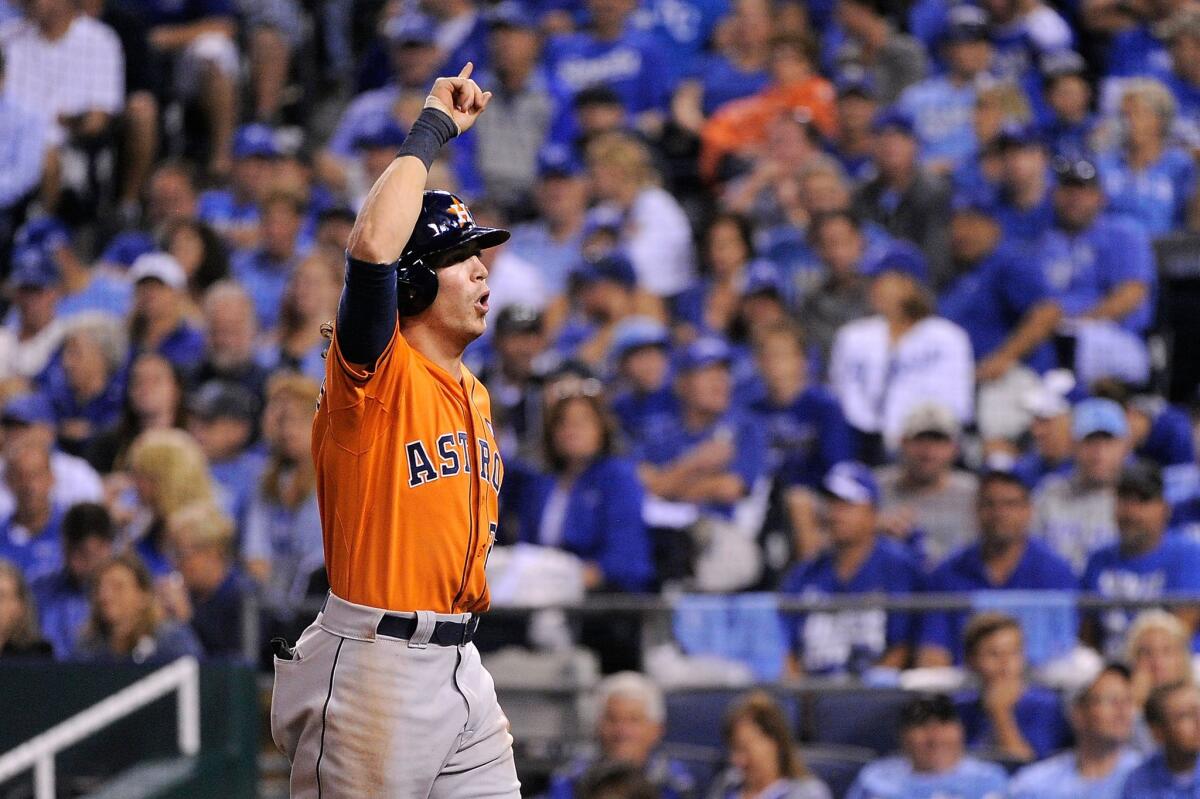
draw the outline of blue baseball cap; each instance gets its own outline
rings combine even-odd
[[[430,17],[421,13],[409,12],[395,16],[388,20],[384,28],[385,35],[391,44],[402,46],[410,45],[425,46],[430,46],[434,44],[436,39],[436,25]]]
[[[61,273],[52,253],[46,249],[35,244],[28,244],[15,249],[12,255],[12,269],[8,284],[17,289],[25,288],[44,289],[57,284],[61,281]]]
[[[879,505],[881,494],[879,486],[870,468],[861,463],[852,461],[842,461],[832,466],[823,479],[821,489],[824,494],[842,501],[855,504],[868,504],[874,506]]]
[[[839,99],[848,96],[853,95],[873,100],[877,98],[877,89],[874,81],[870,74],[857,65],[844,70],[838,76],[835,82],[836,95]]]
[[[622,253],[615,251],[610,251],[602,256],[592,259],[586,259],[581,262],[572,273],[572,278],[577,282],[587,284],[602,281],[614,282],[630,288],[636,285],[637,280],[636,273],[631,261]]]
[[[387,148],[392,149],[399,148],[405,140],[407,133],[399,124],[391,113],[383,111],[364,119],[362,128],[354,138],[353,145],[355,149]]]
[[[1043,144],[1039,130],[1033,124],[1014,121],[1010,121],[1003,126],[995,141],[995,145],[1001,150],[1020,148]]]
[[[26,425],[37,424],[55,424],[56,418],[51,401],[45,394],[37,392],[15,395],[5,403],[0,414],[0,422]]]
[[[517,0],[503,0],[491,8],[487,13],[486,18],[489,26],[495,28],[500,27],[530,29],[536,30],[538,26],[535,13],[524,3]]]
[[[951,203],[953,213],[971,213],[993,219],[998,205],[993,197],[981,191],[960,191],[953,196]]]
[[[679,372],[684,373],[716,365],[720,365],[728,367],[733,363],[734,351],[724,339],[716,336],[704,336],[688,344],[680,354],[676,364]]]
[[[41,216],[27,222],[16,231],[13,239],[14,247],[19,248],[27,246],[38,246],[49,252],[53,252],[62,247],[71,247],[72,237],[69,229],[64,222],[56,217],[50,216]]]
[[[568,146],[555,143],[548,143],[539,150],[537,157],[537,166],[538,178],[543,179],[554,177],[572,177],[581,174],[583,170],[583,165]]]
[[[116,264],[128,268],[142,255],[153,251],[157,248],[153,238],[150,234],[140,231],[127,231],[118,234],[110,241],[103,251],[99,260],[106,263]]]
[[[914,135],[915,123],[911,115],[896,107],[890,107],[877,114],[872,123],[871,131],[877,134],[887,131],[898,131],[910,137]]]
[[[786,289],[786,281],[780,269],[771,261],[759,258],[752,261],[746,266],[745,281],[741,292],[743,296],[750,296],[762,294],[773,294],[779,297],[783,297]]]
[[[628,354],[638,349],[653,346],[665,348],[670,345],[670,335],[667,327],[657,320],[646,316],[633,316],[621,321],[614,330],[610,356],[618,363]]]
[[[1128,432],[1126,416],[1122,407],[1113,400],[1098,398],[1089,398],[1078,403],[1073,409],[1072,434],[1074,440],[1081,441],[1093,435],[1103,434],[1115,437],[1124,437]]]
[[[865,265],[861,272],[867,277],[877,277],[888,272],[898,272],[910,276],[919,283],[924,284],[928,282],[928,269],[924,254],[912,244],[902,241],[894,241],[876,258]]]
[[[235,134],[232,152],[233,157],[241,159],[252,158],[261,158],[272,159],[280,157],[281,151],[278,146],[275,132],[270,126],[260,123],[254,123],[241,126]]]

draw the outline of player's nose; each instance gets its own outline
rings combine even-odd
[[[472,271],[473,277],[477,280],[483,280],[487,278],[489,274],[489,271],[485,263],[480,259],[478,255],[472,256]]]

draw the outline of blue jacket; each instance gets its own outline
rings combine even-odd
[[[650,541],[642,519],[644,489],[632,462],[623,458],[605,457],[596,461],[581,474],[570,488],[561,537],[557,545],[583,559],[598,564],[608,586],[627,591],[647,590],[655,577]],[[519,520],[519,536],[522,541],[541,544],[540,530],[546,509],[557,484],[557,477],[519,464],[510,463],[505,486],[506,499],[512,502]]]

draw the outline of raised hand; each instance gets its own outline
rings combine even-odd
[[[425,102],[425,107],[434,107],[446,113],[456,125],[460,134],[467,132],[486,107],[492,96],[490,91],[484,92],[470,77],[473,71],[473,63],[468,62],[456,77],[441,77],[437,78]]]

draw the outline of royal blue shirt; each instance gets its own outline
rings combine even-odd
[[[778,407],[765,398],[751,405],[751,409],[763,419],[768,432],[771,455],[768,468],[786,486],[801,485],[816,489],[832,465],[852,458],[856,449],[854,434],[845,417],[837,398],[823,386],[808,386],[788,405]]]
[[[1054,692],[1039,686],[1029,686],[1017,701],[1013,711],[1019,730],[1034,752],[1037,759],[1042,759],[1066,747],[1070,741],[1071,733],[1068,723],[1063,714],[1058,696]],[[977,689],[960,694],[954,700],[964,725],[967,746],[973,749],[994,750],[996,746],[995,731]]]
[[[1114,33],[1103,51],[1108,63],[1105,75],[1112,77],[1159,75],[1169,72],[1171,68],[1171,58],[1163,38],[1157,35],[1151,30],[1152,24],[1139,24],[1128,29]]]
[[[62,510],[54,508],[48,521],[43,530],[31,531],[18,524],[11,516],[0,525],[0,559],[5,559],[15,564],[29,582],[58,571],[64,564],[64,553],[61,534]]]
[[[925,591],[953,593],[989,590],[1074,590],[1077,586],[1077,579],[1069,564],[1041,541],[1030,539],[1022,556],[1012,574],[1002,583],[996,584],[991,581],[987,573],[980,543],[972,544],[953,554],[927,577],[925,583]],[[967,611],[926,612],[921,623],[920,644],[939,647],[952,654],[955,663],[963,663],[962,633],[969,615]]]
[[[981,360],[997,350],[1016,329],[1029,310],[1052,296],[1050,287],[1037,261],[1024,251],[1001,245],[970,271],[957,278],[940,296],[938,306],[939,314],[960,326],[968,333],[976,360]],[[1054,366],[1054,354],[1050,345],[1045,343],[1029,352],[1024,361],[1041,373]]]
[[[642,517],[644,490],[633,462],[623,458],[602,457],[591,464],[569,487],[559,541],[543,542],[541,533],[545,514],[558,484],[556,476],[511,463],[509,476],[518,478],[512,483],[506,476],[506,500],[516,509],[520,524],[520,539],[525,542],[557,546],[599,566],[608,585],[626,591],[645,591],[655,576],[650,542]]]
[[[1145,284],[1152,295],[1157,281],[1152,248],[1146,234],[1128,219],[1103,214],[1087,229],[1077,234],[1071,234],[1057,227],[1046,232],[1037,244],[1037,250],[1046,281],[1061,304],[1066,317],[1080,317],[1105,299],[1108,294],[1127,281],[1139,281]],[[1141,333],[1151,322],[1153,304],[1149,296],[1139,307],[1116,323],[1130,332]]]
[[[197,204],[197,217],[225,237],[239,230],[258,227],[260,216],[258,205],[252,201],[239,201],[231,189],[213,189],[200,193]]]
[[[1138,401],[1139,410],[1148,415],[1151,421],[1150,429],[1145,440],[1133,452],[1137,457],[1152,461],[1162,468],[1164,483],[1164,495],[1167,501],[1174,506],[1194,498],[1200,490],[1200,470],[1197,465],[1190,419],[1187,413],[1159,398]]]
[[[864,670],[875,664],[889,648],[911,642],[913,627],[912,614],[872,608],[824,613],[783,613],[782,620],[790,650],[798,657],[807,675],[825,675]],[[779,592],[809,598],[879,592],[906,595],[918,589],[919,567],[908,549],[890,537],[878,534],[873,550],[856,573],[843,582],[837,575],[832,553],[827,552],[796,566],[785,576]]]
[[[1035,242],[1052,227],[1054,220],[1054,212],[1051,198],[1053,186],[1047,186],[1045,194],[1041,200],[1029,209],[1021,209],[1002,199],[996,207],[994,214],[1004,234],[1004,240],[1010,243],[1024,245]]]
[[[70,388],[65,371],[60,359],[55,361],[45,375],[42,388],[52,405],[57,421],[83,419],[89,422],[94,433],[102,432],[117,422],[122,410],[127,376],[124,369],[119,369],[109,380],[99,394],[81,403]]]
[[[203,331],[188,322],[182,322],[178,327],[160,342],[155,351],[180,369],[185,371],[195,368],[203,359],[205,347],[205,341]]]
[[[56,659],[66,659],[74,651],[77,639],[90,614],[90,597],[88,589],[70,577],[64,569],[40,577],[33,581],[31,587],[37,606],[42,635],[52,645]]]
[[[733,100],[752,95],[766,88],[770,81],[769,71],[764,70],[743,70],[722,54],[713,54],[701,58],[695,78],[700,82],[703,88],[702,108],[705,116],[709,116],[721,106]]]
[[[690,431],[685,428],[680,414],[655,416],[647,419],[643,427],[644,438],[635,443],[634,456],[640,462],[647,462],[655,466],[666,466],[699,444],[724,436],[732,441],[734,450],[733,459],[726,471],[735,474],[741,479],[747,492],[753,488],[757,480],[766,473],[767,439],[760,423],[753,417],[737,410],[731,410],[711,425],[698,431]],[[732,514],[733,505],[709,503],[701,507],[705,512],[727,517]]]
[[[543,58],[554,80],[570,99],[584,89],[606,85],[617,94],[628,113],[635,114],[651,110],[666,110],[673,85],[673,72],[664,62],[664,53],[654,38],[644,33],[628,30],[614,41],[602,41],[588,33],[577,33],[553,37],[546,45]]]
[[[1083,590],[1114,598],[1153,599],[1177,593],[1200,593],[1200,544],[1189,537],[1167,531],[1155,549],[1143,555],[1129,556],[1122,553],[1118,543],[1097,549],[1089,558],[1081,583]],[[1119,656],[1123,651],[1126,633],[1137,611],[1113,608],[1101,611],[1095,616],[1102,638],[1101,650],[1110,656]],[[1194,640],[1193,649],[1197,649],[1200,640]]]
[[[1125,784],[1121,799],[1195,799],[1200,796],[1200,760],[1190,774],[1177,775],[1168,768],[1163,754],[1160,752],[1153,755],[1131,772]]]
[[[1054,464],[1038,453],[1031,451],[1019,457],[1013,465],[1013,472],[1023,484],[1032,489],[1040,483],[1042,479],[1051,474],[1065,475],[1070,473],[1074,466],[1073,460],[1069,458]]]
[[[623,392],[615,396],[612,402],[612,409],[627,439],[632,442],[645,440],[645,427],[654,417],[666,417],[667,421],[660,421],[651,425],[671,424],[669,420],[677,418],[679,411],[679,401],[672,386],[668,383],[657,390],[645,393],[631,390]]]
[[[1071,123],[1056,117],[1051,117],[1046,120],[1041,129],[1041,135],[1052,156],[1074,160],[1089,157],[1091,152],[1090,139],[1098,121],[1094,116],[1089,115],[1081,122]]]
[[[696,62],[708,43],[717,25],[730,11],[730,0],[642,0],[640,7],[631,17],[632,27],[650,35],[663,49],[666,66],[673,71],[672,79],[676,80],[694,71]]]
[[[208,597],[191,596],[193,613],[190,624],[202,644],[205,655],[210,658],[227,658],[240,659],[242,655],[242,608],[245,597],[254,590],[253,582],[239,567],[233,566],[229,570],[220,585]]]
[[[1100,156],[1097,163],[1110,213],[1127,215],[1139,223],[1149,237],[1161,236],[1186,223],[1188,203],[1196,190],[1196,169],[1191,154],[1180,148],[1171,147],[1164,150],[1156,162],[1139,171],[1135,171],[1122,152],[1117,151]]]

